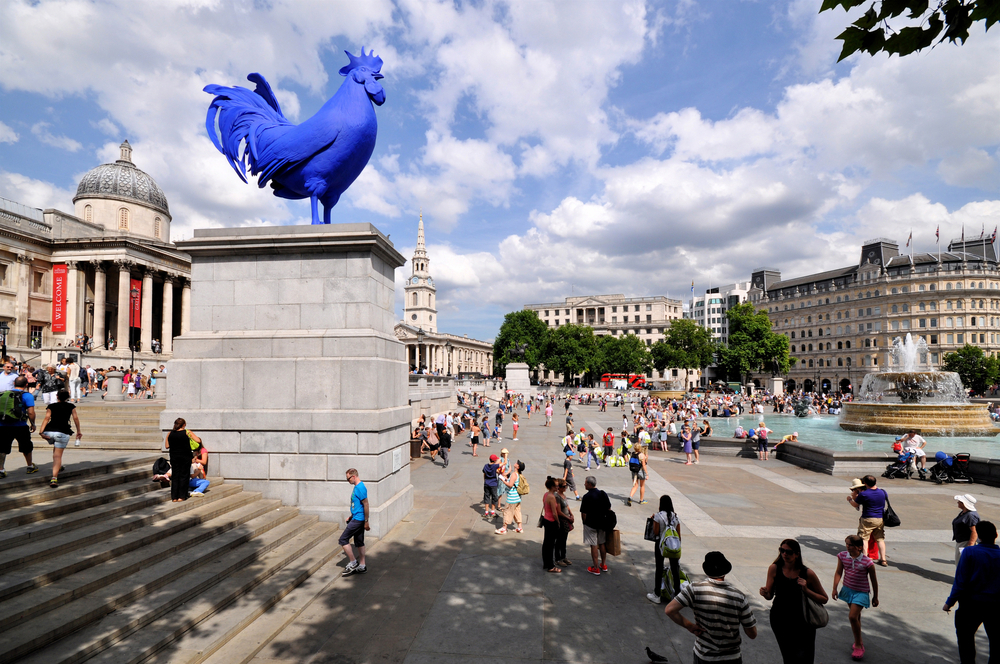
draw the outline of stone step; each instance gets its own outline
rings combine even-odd
[[[228,604],[269,578],[309,550],[330,533],[327,528],[311,528],[317,517],[298,516],[269,530],[247,544],[227,553],[200,567],[188,570],[184,559],[169,559],[158,565],[148,568],[37,618],[28,621],[14,630],[0,634],[0,662],[27,656],[23,661],[27,664],[53,663],[72,664],[94,658],[112,645],[165,616],[168,622],[186,609],[185,604],[196,605],[206,600],[208,614]],[[179,567],[186,573],[165,585],[146,591],[164,569]],[[122,661],[120,652],[116,649],[106,661]]]
[[[173,556],[183,556],[183,562],[179,567],[178,575],[189,565],[202,564],[248,541],[270,527],[274,527],[295,516],[295,511],[291,509],[280,510],[280,502],[257,500],[208,521],[198,527],[187,529],[149,545],[71,575],[50,584],[37,586],[29,592],[23,592],[0,603],[0,632],[10,629],[28,619],[51,610]],[[161,586],[175,576],[161,575]]]
[[[21,532],[14,538],[31,537],[31,529],[21,529],[16,527],[46,521],[46,526],[57,522],[62,527],[73,520],[82,520],[85,515],[75,513],[92,511],[88,508],[106,505],[121,500],[115,507],[119,507],[130,502],[124,499],[139,497],[160,489],[159,483],[150,482],[148,470],[134,481],[84,493],[70,498],[29,505],[10,510],[0,511],[0,531],[15,529]],[[10,534],[0,532],[0,549],[9,548]],[[134,510],[126,510],[121,512],[113,512],[104,516],[112,516]],[[153,498],[157,501],[163,500],[163,491]],[[73,517],[56,520],[55,517],[67,517]]]
[[[42,477],[40,472],[30,478],[31,486],[26,483],[20,488],[0,494],[0,528],[3,528],[6,521],[15,510],[23,507],[70,498],[106,488],[124,484],[144,478],[149,479],[152,475],[152,465],[155,457],[150,457],[149,462],[101,475],[76,476],[70,471],[60,473],[60,486],[55,489],[48,486],[49,477]]]
[[[244,579],[228,579],[180,609],[144,627],[133,635],[88,661],[94,664],[138,664],[142,662],[200,662],[240,634],[248,625],[298,587],[335,555],[337,548],[333,539],[338,526],[328,523],[315,523],[299,537],[312,542],[311,547],[267,578],[251,570],[243,572]],[[268,555],[273,559],[279,558],[278,551]]]
[[[92,437],[98,433],[117,433],[126,434],[139,433],[160,435],[161,431],[158,422],[141,422],[134,419],[131,419],[124,423],[103,420],[95,422],[93,421],[88,421],[85,426],[85,434],[88,438]]]
[[[116,451],[124,453],[158,453],[164,457],[168,454],[162,450],[162,440],[152,440],[144,441],[140,439],[135,439],[130,442],[112,442],[88,441],[83,444],[88,450],[111,451]]]
[[[148,661],[152,664],[249,664],[261,650],[298,617],[316,598],[325,597],[334,592],[335,584],[341,579],[343,568],[340,564],[343,557],[339,545],[333,544],[332,556],[307,579],[272,606],[261,604],[256,611],[247,611],[239,625],[239,629],[225,632],[224,615],[220,612],[219,620],[213,618],[183,638]]]
[[[153,463],[158,455],[145,455],[138,457],[116,461],[93,463],[69,464],[66,469],[60,472],[60,481],[77,480],[102,475],[106,475],[131,468],[144,467],[151,469]],[[26,488],[35,489],[42,485],[48,488],[48,478],[40,477],[41,473],[30,475],[24,475],[19,478],[9,477],[0,481],[0,501]],[[61,486],[56,492],[69,488],[68,486]]]
[[[80,527],[59,538],[49,538],[8,549],[0,559],[0,599],[21,588],[24,584],[23,576],[29,576],[28,586],[36,585],[30,581],[37,576],[31,572],[38,565],[44,565],[59,557],[59,570],[49,570],[42,578],[48,582],[123,554],[189,527],[197,526],[221,514],[259,498],[259,494],[243,492],[241,486],[224,484],[199,499],[176,503],[170,502],[150,507],[103,522],[98,519],[94,524]],[[75,552],[70,560],[62,560],[61,555],[67,551]],[[144,528],[155,523],[156,528]]]

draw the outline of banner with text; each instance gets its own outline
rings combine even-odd
[[[130,327],[141,327],[141,310],[142,288],[142,283],[141,279],[136,279],[132,278],[130,292]]]
[[[52,269],[53,279],[51,329],[53,333],[60,333],[65,334],[66,330],[66,316],[67,282],[68,269],[66,264],[55,264]]]

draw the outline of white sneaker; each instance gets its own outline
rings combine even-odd
[[[661,604],[661,597],[653,593],[649,593],[645,596],[648,600],[655,604]]]
[[[199,497],[204,496],[204,493],[199,491],[194,491],[190,493],[190,496],[195,497]]]

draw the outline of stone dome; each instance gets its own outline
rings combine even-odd
[[[119,200],[137,203],[157,210],[169,215],[169,211],[166,197],[151,176],[136,167],[131,160],[131,148],[127,140],[121,144],[121,158],[113,163],[103,164],[87,172],[81,180],[73,201],[90,198]]]

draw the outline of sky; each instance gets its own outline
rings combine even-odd
[[[130,140],[135,164],[154,178],[168,198],[175,241],[205,227],[309,224],[309,201],[284,201],[239,179],[205,134],[206,84],[248,86],[247,74],[258,71],[269,81],[290,121],[309,119],[343,82],[337,71],[364,45],[382,58],[386,104],[376,109],[380,131],[369,165],[332,211],[333,223],[372,222],[410,259],[422,210],[442,330],[492,340],[508,311],[582,294],[666,295],[688,301],[690,291],[746,279],[757,266],[775,267],[787,278],[855,263],[863,240],[884,236],[903,244],[912,231],[915,251],[936,251],[935,230],[946,240],[993,230],[1000,219],[1000,28],[985,34],[980,23],[964,46],[945,44],[904,58],[858,54],[838,64],[838,35],[854,17],[838,9],[818,14],[820,0],[508,1],[495,0],[233,1],[6,0],[0,4],[0,196],[30,206],[71,211],[76,185],[87,170],[117,158],[120,141]],[[402,317],[402,284],[412,267],[397,269],[397,310]]]

